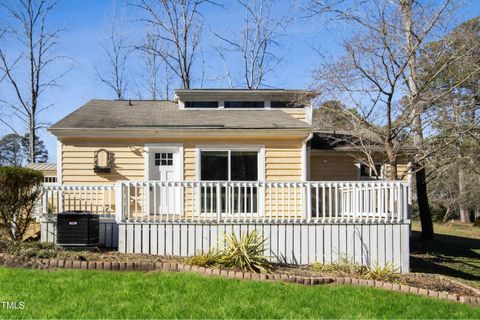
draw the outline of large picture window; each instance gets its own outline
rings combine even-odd
[[[250,182],[259,180],[259,151],[239,150],[200,150],[200,179],[203,181],[246,181]],[[258,209],[258,189],[256,185],[248,184],[224,187],[226,186],[218,187],[217,183],[202,187],[201,194],[201,212],[205,213],[220,212],[224,213],[226,212],[239,214],[252,213],[256,213]]]
[[[206,181],[258,181],[258,151],[241,151],[227,150],[225,151],[201,151],[201,180]]]

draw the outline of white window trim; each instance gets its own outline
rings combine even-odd
[[[265,145],[196,145],[195,149],[196,159],[196,164],[195,177],[196,181],[200,181],[201,171],[201,151],[257,151],[258,153],[257,163],[258,167],[258,182],[265,182]],[[257,208],[259,217],[260,216],[264,215],[265,209],[265,196],[264,187],[260,186],[258,189],[258,195],[259,193]],[[200,199],[197,199],[197,212],[200,212]],[[229,175],[230,177],[230,157],[229,159],[229,166],[228,164]]]
[[[258,170],[258,182],[265,182],[265,145],[196,145],[195,150],[196,156],[196,160],[195,181],[201,181],[201,151],[257,151],[258,153],[257,165],[258,165],[257,172]],[[229,167],[229,177],[230,175],[230,165]]]

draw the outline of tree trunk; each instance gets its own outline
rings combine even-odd
[[[470,214],[468,208],[465,207],[465,202],[463,201],[463,197],[465,194],[465,176],[464,167],[463,163],[460,162],[458,166],[458,190],[460,199],[459,206],[460,221],[464,223],[471,223]]]
[[[403,17],[403,22],[406,35],[406,53],[409,58],[407,62],[408,66],[407,84],[410,91],[409,101],[413,119],[413,143],[417,153],[414,160],[414,166],[416,169],[416,189],[418,206],[422,229],[422,239],[433,239],[433,224],[429,205],[425,167],[421,157],[420,150],[422,149],[424,140],[421,116],[422,112],[422,108],[418,102],[417,71],[417,63],[416,54],[418,50],[415,38],[415,34],[413,29],[412,0],[400,0],[400,4]]]
[[[32,163],[36,163],[36,158],[35,154],[36,149],[35,146],[36,126],[34,117],[31,117],[30,119],[29,130],[29,162]]]
[[[387,154],[389,161],[389,167],[388,178],[391,180],[398,180],[398,175],[397,160],[397,156],[390,148],[390,146],[388,146],[386,152],[387,150]]]
[[[425,168],[422,167],[415,173],[416,181],[417,201],[421,224],[422,231],[421,236],[424,239],[432,239],[434,234],[432,218],[430,209],[429,205],[427,189]]]

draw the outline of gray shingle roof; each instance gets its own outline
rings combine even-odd
[[[53,171],[57,170],[57,167],[55,163],[31,163],[26,166],[26,167],[31,169],[43,171]]]
[[[231,109],[197,110],[180,110],[175,102],[167,101],[132,101],[130,106],[128,101],[96,100],[91,100],[86,104],[51,126],[50,129],[67,129],[90,128],[95,129],[110,128],[208,128],[231,129],[298,129],[311,128],[308,124],[295,118],[280,110],[235,110]]]

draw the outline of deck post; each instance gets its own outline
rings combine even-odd
[[[312,209],[311,188],[311,182],[307,182],[306,185],[306,197],[304,197],[306,203],[304,206],[304,220],[307,220],[307,222],[311,222],[311,218],[312,214],[311,213]]]
[[[117,223],[123,222],[122,221],[124,217],[123,214],[124,203],[123,202],[123,182],[119,181],[117,181],[115,187],[115,219]]]

